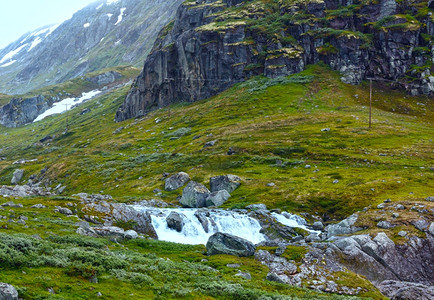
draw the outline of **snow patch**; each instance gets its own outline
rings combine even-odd
[[[27,51],[28,52],[29,52],[40,43],[42,42],[42,39],[39,37],[37,37],[32,43],[30,47]]]
[[[101,4],[95,9],[97,10],[101,9],[104,5],[105,4]]]
[[[53,25],[52,27],[50,27],[48,32],[45,36],[45,38],[46,38],[53,33],[55,29],[57,29],[60,25],[61,24],[57,24]]]
[[[116,42],[115,43],[116,46],[120,44],[121,42],[121,40],[119,40]]]
[[[1,65],[0,66],[1,67],[3,67],[1,68],[9,66],[15,63],[16,61],[17,60],[13,60],[5,64]]]
[[[94,90],[86,93],[83,93],[81,97],[79,98],[67,98],[62,100],[62,101],[54,103],[52,107],[43,113],[38,116],[33,122],[36,122],[42,120],[47,117],[51,115],[63,113],[71,109],[75,106],[80,104],[87,100],[88,100],[102,92],[98,90]]]
[[[110,20],[112,19],[110,18],[114,15],[110,13],[107,14],[107,15],[109,19]]]
[[[16,49],[11,51],[4,56],[0,61],[0,63],[2,63],[8,60],[10,60],[24,48],[29,44],[25,44]]]
[[[117,25],[121,22],[122,22],[124,13],[126,9],[127,8],[121,8],[120,11],[120,16],[119,14],[118,19],[116,23],[114,24]]]
[[[87,23],[83,25],[84,28],[88,28],[90,25],[90,23]]]
[[[108,0],[106,1],[107,5],[109,5],[119,2],[119,0]]]

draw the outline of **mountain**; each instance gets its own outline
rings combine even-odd
[[[399,88],[405,89],[414,95],[421,94],[430,95],[434,94],[434,32],[433,1],[419,0],[410,2],[390,0],[373,1],[340,1],[336,0],[316,1],[285,1],[200,0],[186,2],[177,10],[176,19],[161,32],[146,62],[142,73],[137,79],[116,116],[117,121],[140,116],[151,110],[177,102],[184,101],[190,102],[210,97],[237,83],[253,76],[261,75],[273,78],[297,73],[305,69],[307,65],[322,62],[341,73],[343,83],[359,84],[368,78],[386,81]]]
[[[99,0],[74,14],[72,18],[59,25],[46,26],[35,31],[24,35],[16,41],[0,51],[0,92],[8,94],[21,94],[37,88],[62,82],[90,72],[113,66],[124,65],[142,66],[145,58],[149,52],[160,29],[172,19],[177,8],[183,0]]]

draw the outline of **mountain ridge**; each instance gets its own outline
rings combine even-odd
[[[8,94],[21,94],[36,88],[56,84],[99,69],[121,65],[129,65],[142,66],[144,59],[150,50],[159,31],[172,17],[177,7],[183,1],[179,0],[164,1],[160,0],[155,1],[145,0],[127,0],[111,1],[99,0],[78,11],[68,20],[54,27],[47,26],[23,36],[0,51],[0,92]],[[48,34],[41,31],[51,29]]]

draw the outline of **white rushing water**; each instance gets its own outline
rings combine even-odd
[[[65,112],[80,104],[85,101],[90,99],[102,92],[98,90],[95,90],[85,93],[84,92],[80,98],[67,98],[62,100],[62,101],[54,103],[52,107],[43,113],[38,116],[33,122],[36,122],[41,120],[48,116]]]
[[[219,209],[206,210],[202,209],[192,209],[182,208],[178,209],[145,207],[136,204],[133,208],[144,213],[148,212],[151,217],[153,226],[157,234],[159,240],[187,244],[206,244],[210,236],[217,232],[221,232],[231,234],[245,239],[255,244],[259,243],[267,239],[260,231],[261,227],[257,219],[252,218],[245,213],[230,211]],[[273,213],[271,214],[277,221],[286,226],[301,228],[313,232],[306,227],[306,221],[301,217],[284,212],[281,214]],[[181,217],[184,224],[180,233],[173,229],[169,228],[166,219],[171,212],[177,212]],[[208,231],[207,233],[195,213],[197,212],[201,214],[208,224]]]
[[[261,229],[259,222],[245,214],[222,210],[210,210],[208,216],[204,216],[208,222],[208,232],[206,232],[199,220],[195,215],[196,209],[166,209],[152,208],[140,206],[133,206],[136,210],[150,213],[152,220],[152,224],[157,234],[159,240],[187,244],[206,244],[210,236],[217,232],[221,232],[230,234],[244,238],[255,244],[265,240],[265,236],[259,232]],[[166,219],[171,212],[177,212],[182,217],[184,224],[181,233],[169,228]]]

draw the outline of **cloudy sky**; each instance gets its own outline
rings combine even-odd
[[[0,0],[0,49],[2,49],[12,42],[16,40],[25,33],[32,31],[40,27],[47,25],[59,23],[70,18],[74,13],[89,4],[97,0]]]

